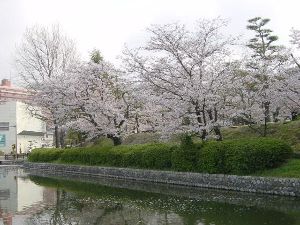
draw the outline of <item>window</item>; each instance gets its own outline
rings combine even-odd
[[[9,122],[0,122],[0,131],[8,131],[9,129]]]
[[[6,145],[6,138],[4,134],[0,134],[0,147],[5,147]]]

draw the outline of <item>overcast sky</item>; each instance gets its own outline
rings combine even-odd
[[[77,46],[84,59],[87,59],[90,51],[95,48],[99,49],[106,59],[116,63],[116,56],[120,54],[126,42],[130,46],[138,45],[145,39],[145,30],[150,24],[165,23],[177,21],[188,24],[193,24],[197,19],[221,17],[229,20],[229,32],[234,35],[243,34],[246,36],[250,33],[245,28],[248,19],[258,16],[272,19],[269,26],[278,35],[282,44],[288,44],[290,28],[300,29],[300,0],[294,0],[176,0],[65,0],[0,0],[0,79],[12,77],[13,81],[15,75],[13,63],[16,46],[20,43],[23,33],[26,28],[35,24],[48,25],[55,23],[59,23],[66,34],[76,41]]]

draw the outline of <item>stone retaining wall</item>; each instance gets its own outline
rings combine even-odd
[[[26,169],[38,171],[46,171],[55,174],[75,174],[80,175],[116,178],[121,179],[142,181],[180,185],[188,186],[209,188],[238,191],[247,192],[262,193],[278,195],[295,196],[300,197],[300,179],[272,178],[230,175],[210,174],[193,173],[166,171],[147,170],[137,169],[123,168],[103,167],[89,166],[67,165],[47,163],[31,163],[27,162],[23,165]]]
[[[24,160],[0,160],[0,166],[3,165],[22,165],[24,162]]]

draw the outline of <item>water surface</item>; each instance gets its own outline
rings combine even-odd
[[[179,187],[167,185],[159,185],[120,180],[76,177],[50,177],[46,173],[41,174],[34,172],[26,173],[23,169],[15,167],[0,167],[0,225],[22,225],[41,225],[45,224],[58,225],[86,225],[90,224],[119,225],[139,224],[164,225],[170,224],[179,225],[278,225],[300,225],[300,199],[275,196],[261,195],[193,188]]]

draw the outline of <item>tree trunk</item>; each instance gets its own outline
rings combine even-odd
[[[266,137],[267,135],[267,122],[270,122],[270,103],[268,102],[264,102],[264,126],[263,137]]]
[[[197,120],[199,128],[202,128],[200,127],[204,125],[201,125],[204,123],[206,126],[206,121],[204,112],[203,114],[203,122],[201,117],[202,111],[200,109],[198,102],[196,102],[195,107],[195,111],[197,118]],[[206,129],[203,129],[200,138],[201,136],[202,141],[204,141],[206,139],[207,133]]]
[[[263,137],[266,137],[267,133],[267,119],[265,116],[264,121],[263,133]]]
[[[205,98],[204,100],[204,104],[202,106],[202,117],[204,126],[208,125],[207,124],[206,117],[205,109],[206,107],[205,102]],[[205,141],[207,136],[208,136],[208,133],[206,129],[203,129],[202,134],[201,140],[202,139],[204,141]]]
[[[215,107],[214,110],[214,114],[211,109],[209,110],[207,110],[208,116],[211,122],[212,120],[215,123],[218,119],[217,115],[217,111]],[[222,141],[222,136],[221,131],[219,126],[215,125],[214,124],[213,129],[214,130],[216,137],[217,135],[217,139],[215,140],[219,141]]]
[[[291,120],[294,121],[296,120],[298,116],[298,112],[294,111],[292,111],[291,114]]]
[[[141,132],[139,130],[140,125],[139,124],[139,119],[137,114],[135,115],[136,129],[136,133],[137,133]]]
[[[113,141],[114,146],[121,145],[122,144],[122,140],[120,136],[117,136],[109,134],[106,136]]]
[[[207,133],[206,129],[203,129],[202,132],[201,137],[202,141],[205,141],[206,139]]]
[[[223,139],[221,132],[221,130],[219,126],[214,126],[214,128],[213,128],[215,133],[217,137],[216,141],[217,140],[218,141],[222,141]]]
[[[61,148],[64,148],[65,146],[65,131],[62,129],[61,128],[59,133],[60,135],[59,134],[60,140],[60,144]]]
[[[214,126],[214,131],[217,136],[217,141],[222,141],[223,139],[221,132],[220,126]],[[218,120],[218,112],[215,106],[214,109],[214,121],[217,122]]]
[[[59,138],[58,125],[56,124],[56,120],[54,120],[54,127],[55,125],[54,130],[54,134],[55,138],[54,136],[55,140],[55,148],[59,148]]]

